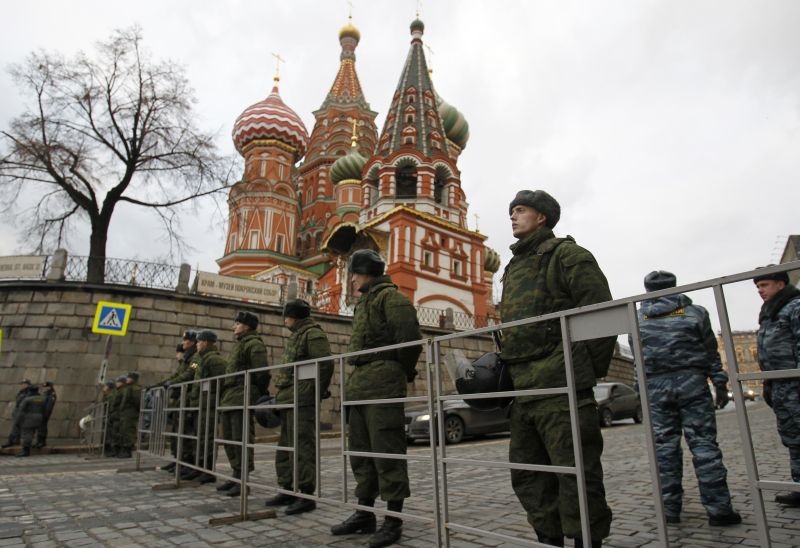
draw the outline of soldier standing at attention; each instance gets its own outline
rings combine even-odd
[[[800,368],[800,290],[791,284],[787,272],[754,277],[754,282],[763,303],[759,316],[759,328],[757,336],[758,362],[762,371],[780,371]],[[800,378],[787,378],[763,381],[763,396],[765,401],[772,409],[776,417],[778,432],[782,442],[789,450],[791,478],[795,482],[800,482]],[[777,503],[800,508],[800,492],[793,491],[787,494],[779,494],[774,498]]]
[[[138,372],[131,371],[127,374],[124,387],[121,389],[121,393],[118,410],[119,416],[118,420],[119,438],[119,451],[116,456],[119,458],[130,458],[136,442],[141,401],[141,396],[142,390],[138,383],[139,376]]]
[[[120,427],[120,405],[124,392],[126,384],[126,376],[118,376],[115,380],[115,387],[112,395],[109,400],[107,415],[108,424],[107,429],[106,440],[110,439],[111,449],[107,456],[116,457],[122,452],[121,445],[122,441]]]
[[[199,442],[196,450],[199,455],[199,465],[206,470],[213,471],[214,463],[214,436],[216,428],[215,418],[217,381],[199,382],[192,386],[194,404],[200,407],[199,417],[196,423],[199,430]],[[193,367],[194,375],[194,380],[199,381],[224,374],[227,363],[218,351],[216,344],[218,339],[215,332],[208,330],[204,330],[197,333],[197,355],[196,367]],[[212,483],[216,481],[216,477],[208,472],[203,472],[196,479],[201,483]]]
[[[29,457],[35,431],[41,427],[44,418],[46,399],[44,395],[39,394],[39,389],[37,385],[30,384],[26,396],[21,402],[14,420],[14,426],[18,428],[21,433],[22,449],[16,456],[19,457]]]
[[[46,399],[43,419],[41,427],[37,430],[36,443],[32,446],[36,449],[45,447],[48,433],[48,424],[57,400],[57,396],[52,382],[47,381],[42,384],[43,388],[43,394]]]
[[[239,311],[234,319],[233,330],[235,343],[228,361],[225,373],[229,374],[268,366],[265,345],[256,331],[259,323],[258,317],[250,312]],[[224,407],[243,406],[245,381],[242,374],[224,378],[219,404]],[[227,410],[221,412],[223,435],[224,440],[242,441],[244,410]],[[251,375],[250,405],[254,405],[259,396],[267,393],[270,377],[269,371]],[[225,443],[224,447],[235,478],[242,479],[242,446]],[[239,483],[229,480],[216,489],[225,493],[232,497],[241,495],[241,487]],[[253,414],[248,411],[249,429],[248,443],[253,443],[255,439]],[[253,448],[248,450],[248,472],[254,471]]]
[[[741,523],[741,516],[733,509],[727,481],[727,471],[722,461],[722,453],[718,445],[714,404],[707,382],[710,378],[715,388],[718,406],[723,407],[728,400],[728,376],[722,367],[717,344],[706,309],[693,303],[686,295],[676,294],[643,301],[638,313],[648,397],[650,402],[662,496],[667,523],[679,523],[683,496],[682,480],[683,468],[681,441],[683,435],[691,451],[702,503],[708,515],[709,525],[723,526]],[[644,278],[647,292],[676,287],[676,275],[665,271],[653,271]]]
[[[592,254],[576,244],[572,237],[556,238],[552,230],[560,218],[560,204],[543,190],[517,192],[509,207],[513,236],[519,240],[510,247],[513,255],[503,274],[502,321],[508,322],[611,300],[607,281]],[[615,337],[572,343],[572,353],[590,526],[592,547],[598,547],[609,534],[612,515],[606,502],[601,459],[603,444],[596,403],[592,390],[597,378],[607,375],[615,343]],[[511,411],[509,460],[514,463],[575,466],[568,399],[566,395],[516,396]],[[563,547],[564,535],[575,539],[575,546],[583,548],[576,479],[574,475],[520,470],[511,470],[512,485],[540,541]],[[567,382],[560,322],[556,319],[503,330],[504,341],[501,356],[508,363],[515,390],[565,387]]]
[[[275,463],[279,486],[287,491],[296,489],[305,494],[314,494],[316,485],[315,379],[299,380],[297,384],[298,402],[297,435],[298,485],[294,487],[293,474],[294,453],[283,451],[276,451]],[[282,363],[292,363],[330,356],[330,346],[326,335],[318,324],[310,318],[310,305],[301,298],[286,302],[284,309],[284,325],[292,332],[286,343]],[[266,506],[277,506],[288,505],[285,514],[292,515],[307,512],[316,509],[315,501],[280,493],[266,501]],[[277,389],[276,404],[290,404],[294,402],[295,385],[293,368],[287,366],[277,373],[275,383]],[[294,414],[291,409],[280,410],[281,424],[279,446],[294,447]],[[333,372],[333,360],[319,362],[319,391],[322,399],[326,396]]]
[[[0,447],[1,448],[6,448],[11,447],[19,443],[21,432],[15,420],[20,406],[23,400],[31,393],[30,391],[31,381],[25,378],[20,384],[20,389],[16,395],[14,410],[12,412],[12,429],[9,435],[7,442]]]
[[[415,308],[384,273],[385,264],[379,254],[372,250],[362,249],[353,253],[348,262],[353,292],[361,295],[354,311],[353,328],[348,350],[351,352],[422,339]],[[413,381],[417,360],[422,350],[421,345],[353,357],[348,361],[354,368],[347,381],[344,396],[349,401],[360,400],[402,398],[407,395],[407,383]],[[405,454],[407,446],[403,403],[347,406],[350,451]],[[410,496],[406,460],[351,456],[350,464],[357,483],[355,492],[359,505],[372,507],[378,495],[387,503],[387,510],[402,512],[404,499]],[[358,510],[342,523],[331,527],[332,535],[374,532],[376,527],[375,513]],[[387,515],[381,528],[370,537],[368,545],[373,548],[391,545],[401,539],[402,519]]]
[[[104,454],[110,456],[112,452],[112,431],[110,427],[110,402],[114,395],[115,387],[114,381],[109,380],[101,384],[101,403],[105,404],[104,415],[103,436],[104,448]]]

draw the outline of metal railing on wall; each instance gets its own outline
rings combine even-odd
[[[106,257],[104,261],[105,283],[162,289],[175,289],[177,285],[180,271],[180,266],[138,260],[111,258]],[[68,255],[64,276],[66,281],[87,281],[89,256]]]
[[[335,355],[323,359],[272,366],[177,385],[182,393],[178,407],[163,407],[159,413],[178,412],[181,417],[177,440],[190,439],[199,444],[202,437],[196,432],[184,433],[183,416],[187,413],[209,413],[210,409],[203,405],[186,406],[187,389],[198,383],[215,383],[216,391],[213,426],[206,431],[207,444],[240,446],[242,455],[241,477],[237,478],[219,471],[215,462],[183,462],[180,451],[174,459],[181,466],[188,466],[241,484],[239,520],[249,519],[248,500],[249,489],[275,491],[328,504],[388,515],[432,525],[432,544],[450,547],[453,534],[467,534],[526,546],[547,546],[506,532],[483,529],[455,521],[453,509],[461,509],[460,515],[476,511],[469,502],[449,495],[452,468],[464,466],[547,472],[576,477],[578,497],[575,503],[580,514],[582,538],[591,538],[586,482],[578,415],[578,404],[572,351],[577,342],[630,333],[643,411],[645,450],[649,461],[651,493],[660,545],[669,547],[655,445],[638,322],[637,303],[654,298],[711,288],[715,298],[727,356],[739,430],[760,546],[771,547],[770,528],[764,508],[763,491],[780,490],[800,491],[800,483],[760,478],[741,385],[742,381],[800,378],[800,369],[739,374],[724,292],[724,285],[751,280],[754,276],[800,269],[800,262],[794,262],[632,297],[483,328],[373,349]],[[448,400],[559,394],[567,397],[574,454],[574,466],[558,466],[448,457],[446,445],[436,440],[445,440],[445,405]],[[566,382],[563,387],[453,396],[443,389],[443,363],[446,354],[461,338],[548,321],[560,322]],[[429,429],[428,453],[418,454],[352,451],[346,438],[346,413],[341,413],[340,448],[341,468],[340,497],[326,496],[320,472],[319,389],[319,363],[334,359],[339,366],[342,407],[390,404],[425,403],[437,427]],[[432,513],[395,512],[352,503],[348,492],[348,460],[354,456],[430,463],[430,475],[425,480],[432,488]],[[345,391],[345,364],[349,358],[411,346],[423,346],[425,390],[421,396],[376,400],[349,400]],[[249,399],[254,374],[292,366],[296,380],[313,379],[317,380],[315,416],[317,479],[315,494],[301,493],[297,487],[297,405],[256,405]],[[254,448],[294,452],[294,489],[288,490],[250,480],[248,470]],[[252,439],[251,412],[264,407],[295,410],[294,446],[286,447],[256,443]],[[219,413],[237,412],[242,414],[242,440],[224,439],[217,436]],[[232,379],[243,387],[243,403],[237,406],[220,406],[221,389]],[[140,435],[153,439],[166,437],[165,421],[151,416],[150,429],[144,429],[140,420]],[[139,443],[139,453],[164,456],[163,443]],[[176,472],[175,485],[180,486],[181,478]],[[294,402],[298,401],[296,387]]]

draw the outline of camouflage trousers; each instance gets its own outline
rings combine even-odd
[[[407,445],[403,404],[377,404],[352,406],[348,408],[349,447],[350,451],[406,454]],[[406,460],[352,456],[350,460],[353,473],[357,483],[354,495],[360,499],[376,499],[379,493],[382,500],[387,501],[402,500],[410,496],[410,491]]]
[[[220,413],[222,425],[223,440],[242,441],[243,437],[243,411],[224,411]],[[225,443],[224,449],[234,473],[241,473],[242,464],[242,446]],[[249,412],[249,430],[248,443],[254,443],[255,439],[255,427],[253,413]],[[251,447],[248,451],[248,471],[254,471],[254,454]]]
[[[772,384],[772,409],[776,416],[778,430],[782,443],[789,449],[791,474],[793,481],[800,482],[800,380],[774,380]]]
[[[275,460],[276,472],[279,486],[284,489],[293,490],[294,484],[294,477],[293,472],[295,455],[298,463],[298,478],[297,491],[308,494],[314,494],[316,482],[316,449],[315,410],[313,406],[300,406],[298,412],[297,436],[298,443],[296,452],[276,451]],[[294,447],[294,411],[286,409],[281,411],[281,421],[279,445],[283,447]]]
[[[733,511],[727,480],[727,471],[722,461],[722,454],[717,442],[717,433],[714,404],[705,375],[687,371],[647,378],[647,390],[650,403],[664,510],[667,515],[678,516],[682,508],[683,490],[682,486],[683,466],[681,437],[684,436],[693,456],[693,463],[699,487],[701,503],[709,515],[724,515]]]
[[[118,441],[118,448],[125,450],[131,451],[136,444],[139,416],[138,415],[120,415],[117,425]]]
[[[514,491],[527,513],[529,522],[538,534],[550,537],[582,537],[577,484],[575,475],[519,470],[511,470],[511,480]],[[564,410],[541,409],[550,402],[540,400],[513,404],[511,414],[511,437],[509,451],[509,461],[514,463],[575,466],[570,413]],[[578,418],[581,438],[590,526],[592,540],[598,541],[609,536],[612,513],[606,502],[601,459],[603,444],[596,404],[579,407]]]

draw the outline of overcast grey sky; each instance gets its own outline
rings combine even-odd
[[[581,2],[427,0],[420,7],[438,93],[467,116],[472,136],[459,162],[471,214],[479,214],[479,227],[506,264],[512,239],[506,205],[520,188],[545,188],[561,202],[563,214],[556,234],[569,234],[594,253],[608,277],[615,298],[642,293],[642,277],[652,269],[672,270],[683,284],[751,269],[774,260],[787,234],[797,233],[800,159],[800,3],[794,0]],[[218,131],[221,151],[234,153],[229,131],[243,109],[268,95],[274,70],[272,51],[288,60],[281,70],[281,96],[312,130],[313,112],[322,102],[338,69],[338,29],[347,22],[348,3],[344,0],[112,2],[31,0],[4,5],[0,50],[0,68],[22,61],[30,51],[41,48],[70,55],[81,49],[88,51],[117,28],[140,23],[147,48],[158,58],[170,58],[186,66],[196,93],[200,127]],[[353,21],[362,33],[356,65],[364,92],[382,124],[407,53],[416,1],[353,0]],[[167,244],[159,240],[157,219],[124,205],[112,221],[108,256],[167,259]],[[183,229],[199,250],[171,260],[213,271],[224,247],[224,226],[209,227],[208,207],[184,220]],[[730,291],[733,326],[740,329],[754,329],[759,301],[750,283]],[[0,124],[3,128],[23,107],[23,102],[5,70],[0,75]],[[6,222],[0,254],[28,251]],[[74,254],[86,254],[89,238],[77,230],[69,247]],[[702,305],[714,302],[707,294],[697,296]]]

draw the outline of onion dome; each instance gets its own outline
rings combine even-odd
[[[332,165],[330,171],[330,179],[335,184],[348,180],[361,181],[361,175],[363,168],[367,161],[367,158],[360,154],[357,147],[356,126],[356,121],[354,121],[354,125],[351,149],[347,154],[337,159]]]
[[[413,35],[415,31],[420,33],[421,35],[424,31],[424,24],[422,20],[418,18],[416,18],[410,25],[410,30]]]
[[[340,29],[339,34],[339,39],[341,40],[346,37],[353,38],[356,42],[360,42],[360,31],[352,23],[351,19],[349,17],[348,23]]]
[[[438,112],[441,118],[446,137],[459,148],[464,149],[469,139],[469,126],[463,114],[440,97],[438,97]]]
[[[243,155],[248,144],[257,140],[276,140],[295,149],[295,161],[301,158],[305,153],[309,138],[307,130],[300,117],[282,101],[279,95],[277,82],[269,96],[265,99],[247,108],[237,119],[233,128],[232,137],[237,151]]]
[[[484,263],[484,270],[493,274],[499,270],[501,262],[499,254],[494,250],[487,247],[486,252]]]

